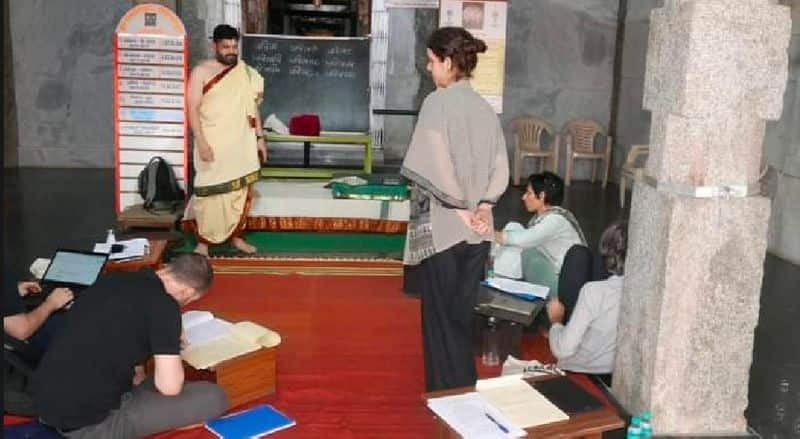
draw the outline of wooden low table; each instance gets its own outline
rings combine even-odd
[[[302,168],[282,167],[262,167],[261,176],[266,177],[293,177],[316,178],[332,178],[335,174],[348,173],[362,173],[371,174],[373,157],[372,144],[372,136],[368,134],[335,134],[323,132],[320,136],[305,136],[270,133],[266,136],[268,142],[283,143],[302,143],[304,148],[304,159]],[[363,169],[315,168],[310,165],[310,150],[313,143],[326,144],[339,144],[364,145],[364,160]]]
[[[184,368],[187,380],[196,381],[200,380],[213,382],[219,385],[225,392],[229,398],[231,407],[235,407],[269,395],[275,392],[276,384],[276,354],[277,348],[263,348],[245,355],[225,361],[208,370],[198,370],[184,362]]]
[[[552,437],[565,438],[602,438],[602,433],[626,427],[625,422],[611,405],[605,405],[600,409],[572,415],[569,420],[556,422],[525,429],[528,438],[548,438]],[[460,438],[461,436],[440,418],[436,417],[436,428],[435,437],[440,439],[451,438]],[[461,394],[476,391],[473,386],[427,393],[422,396],[426,399]],[[555,377],[541,377],[528,379],[533,380],[551,379]],[[581,385],[576,380],[572,381]]]
[[[163,262],[163,258],[167,247],[167,240],[149,240],[149,253],[142,258],[118,262],[109,260],[105,266],[104,272],[124,272],[137,271],[142,268],[151,268],[155,270],[160,268]]]

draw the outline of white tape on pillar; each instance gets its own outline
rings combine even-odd
[[[743,198],[760,195],[761,191],[759,182],[748,184],[714,185],[715,186],[697,186],[680,183],[658,181],[652,176],[646,175],[639,181],[661,192],[689,198],[698,198],[707,199],[722,198],[726,199],[733,198]]]

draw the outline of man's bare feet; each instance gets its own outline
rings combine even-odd
[[[208,257],[208,245],[204,243],[198,243],[194,250],[194,252],[205,256]]]
[[[242,252],[248,254],[252,254],[256,252],[256,247],[248,243],[239,237],[236,237],[231,240],[231,244],[236,248]]]

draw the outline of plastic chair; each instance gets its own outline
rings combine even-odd
[[[644,174],[646,162],[649,155],[649,145],[632,145],[632,146],[621,169],[619,182],[620,206],[625,207],[626,189],[626,178],[635,181],[640,180]]]
[[[595,121],[584,119],[574,119],[566,124],[564,128],[564,139],[566,146],[566,174],[565,183],[568,187],[571,183],[575,159],[588,159],[593,161],[592,166],[592,182],[596,181],[597,165],[596,161],[601,161],[604,167],[602,187],[605,188],[607,184],[612,148],[612,138],[606,134],[605,130]],[[601,151],[595,151],[595,139],[599,136],[605,139],[605,145]]]
[[[514,134],[514,150],[513,179],[514,185],[519,185],[521,176],[522,164],[526,157],[539,158],[539,173],[544,170],[545,161],[549,159],[552,165],[552,171],[556,172],[558,161],[558,144],[556,132],[551,124],[535,116],[526,116],[515,119],[512,123],[512,130]],[[549,148],[545,150],[543,143],[543,136],[549,136]]]

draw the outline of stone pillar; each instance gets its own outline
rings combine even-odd
[[[791,28],[790,10],[773,0],[666,0],[663,7],[652,11],[645,81],[644,107],[652,112],[651,151],[647,166],[648,180],[635,186],[630,225],[629,250],[618,339],[618,349],[613,391],[630,412],[652,410],[654,430],[659,434],[735,434],[747,432],[744,411],[747,405],[748,383],[766,244],[769,201],[745,188],[758,186],[765,120],[780,118],[788,68],[787,50]],[[725,196],[725,188],[732,189],[732,196]]]

